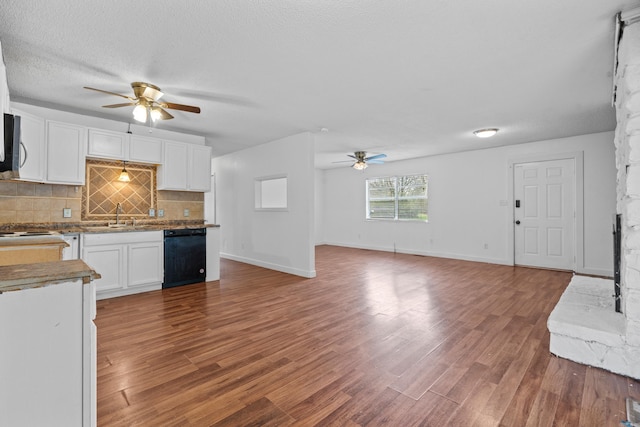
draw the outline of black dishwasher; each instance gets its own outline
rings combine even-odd
[[[164,231],[164,277],[163,288],[167,288],[205,281],[206,273],[206,228],[196,228],[194,229],[177,229]]]

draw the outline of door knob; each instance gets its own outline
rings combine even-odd
[[[516,220],[515,223],[517,225],[521,224],[520,223],[520,220]]]

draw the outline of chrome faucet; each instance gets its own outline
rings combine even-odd
[[[119,214],[123,213],[122,212],[122,208],[121,203],[117,203],[116,210],[116,224],[119,224]]]

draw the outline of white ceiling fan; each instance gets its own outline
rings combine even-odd
[[[356,161],[350,166],[357,170],[363,170],[367,168],[369,164],[384,164],[383,159],[387,157],[386,154],[380,154],[369,156],[367,158],[366,152],[362,151],[357,151],[352,154],[346,155]],[[352,162],[352,159],[347,161],[339,161],[334,163]]]

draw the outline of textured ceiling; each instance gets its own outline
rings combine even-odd
[[[268,1],[228,0],[189,2],[162,0],[111,1],[97,0],[2,0],[0,34],[12,100],[122,121],[130,121],[131,108],[105,109],[100,105],[119,103],[123,99],[82,89],[90,86],[129,95],[132,81],[147,81],[163,88],[165,101],[201,106],[201,115],[172,111],[175,119],[158,123],[161,128],[204,135],[216,156],[305,131],[317,133],[316,165],[325,168],[356,150],[387,154],[389,161],[429,155],[612,130],[616,121],[611,105],[614,15],[639,5],[638,1],[622,0],[453,1],[437,0],[276,0]],[[500,134],[489,140],[476,139],[470,132],[482,127],[500,127]]]

